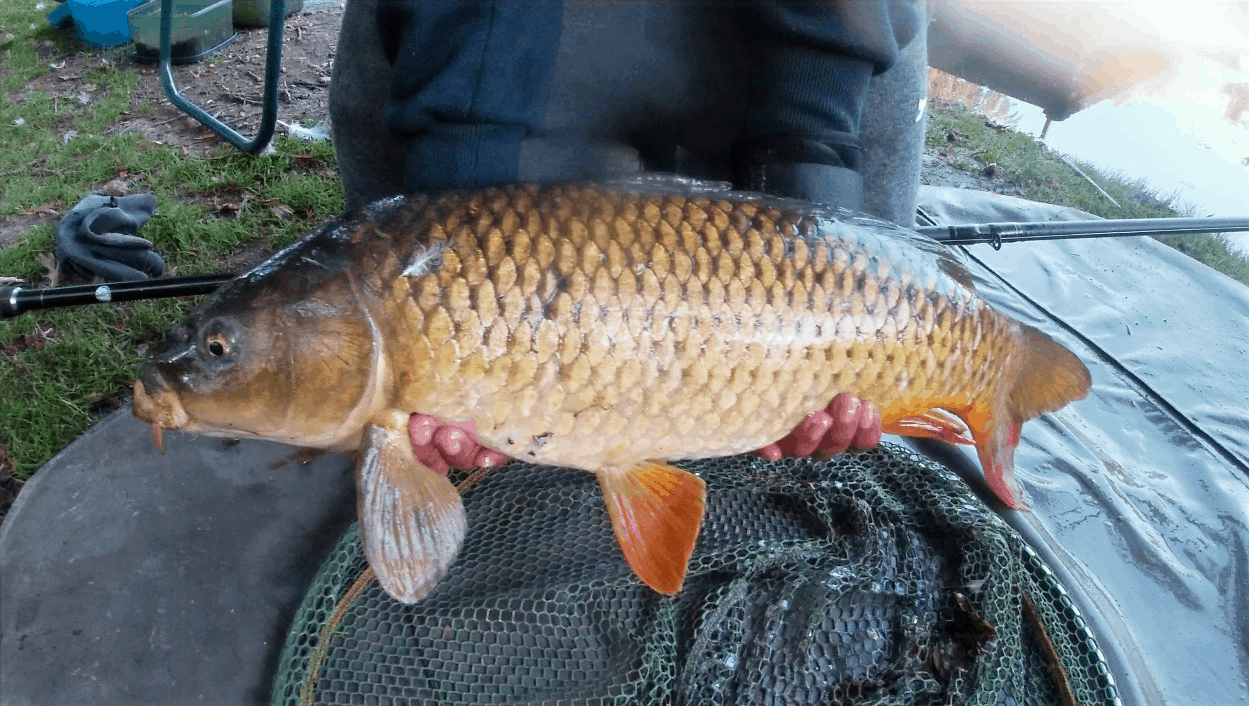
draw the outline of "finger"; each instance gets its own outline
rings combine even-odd
[[[875,447],[879,444],[882,433],[882,427],[879,409],[872,403],[864,401],[859,417],[859,421],[852,444],[856,449],[867,450]]]
[[[411,414],[409,420],[409,437],[412,443],[413,452],[418,462],[441,474],[446,474],[450,468],[447,462],[433,443],[433,434],[438,426],[438,420],[432,416],[420,414]]]
[[[810,455],[819,445],[826,432],[833,423],[831,418],[823,409],[810,413],[788,436],[776,443],[784,453],[802,456]]]
[[[858,418],[862,402],[859,398],[848,393],[841,393],[836,396],[826,409],[832,424],[821,441],[819,448],[833,454],[840,453],[849,447],[856,434],[859,424]]]
[[[454,467],[464,469],[473,467],[475,458],[482,448],[475,441],[474,437],[460,426],[450,424],[439,427],[433,434],[433,445],[448,463]]]
[[[439,428],[435,433],[435,442],[439,442],[439,450],[450,464],[456,468],[465,469],[500,465],[507,460],[507,456],[481,446],[477,441],[477,427],[474,419],[464,421],[440,422]],[[464,431],[466,440],[462,445],[458,443],[457,435],[447,431],[439,435],[440,430],[454,428]],[[486,463],[479,462],[482,460],[489,461]]]
[[[766,460],[773,461],[779,460],[783,454],[778,443],[773,443],[759,449],[758,449],[757,453]]]
[[[474,459],[474,466],[481,468],[494,467],[499,466],[506,462],[508,458],[505,454],[489,449],[482,447]]]
[[[422,447],[427,446],[432,443],[433,434],[439,425],[438,419],[429,415],[414,413],[409,417],[409,437],[414,447]]]
[[[413,451],[415,456],[419,462],[437,473],[446,475],[450,469],[450,465],[433,445],[419,447],[413,446]]]

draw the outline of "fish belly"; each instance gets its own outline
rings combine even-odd
[[[987,390],[1011,354],[1016,336],[1011,321],[993,311],[952,275],[938,247],[927,247],[909,232],[837,217],[828,211],[785,207],[798,202],[708,195],[622,193],[593,187],[510,187],[445,197],[395,288],[405,344],[395,355],[409,408],[449,419],[475,419],[482,442],[514,457],[592,470],[650,459],[701,458],[753,450],[778,439],[839,392],[850,392],[879,406],[885,424],[940,406],[958,412]]]

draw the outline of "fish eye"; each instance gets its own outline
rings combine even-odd
[[[228,344],[222,336],[217,336],[209,337],[207,341],[207,349],[210,355],[217,357],[222,357],[228,352]]]
[[[206,328],[203,340],[203,348],[212,358],[222,358],[228,356],[232,350],[232,338],[229,327],[219,322],[213,322]]]

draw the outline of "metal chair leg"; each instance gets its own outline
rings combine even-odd
[[[250,140],[194,103],[180,95],[175,85],[172,72],[171,51],[173,0],[161,0],[160,72],[164,91],[172,103],[242,151],[254,154],[261,152],[269,143],[275,131],[282,46],[286,0],[272,0],[270,8],[262,119],[259,131],[255,138]]]

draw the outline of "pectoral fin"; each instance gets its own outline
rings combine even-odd
[[[598,475],[615,534],[627,561],[638,577],[647,585],[664,595],[673,595],[680,590],[702,521],[705,502],[705,484],[697,475],[660,462],[646,462],[632,467],[603,469]]]
[[[362,542],[365,554],[381,585],[392,597],[404,603],[414,603],[427,595],[455,559],[466,531],[466,517],[459,493],[448,479],[418,462],[413,454],[406,427],[393,429],[371,424],[365,428],[365,441],[357,470],[358,509]]]

